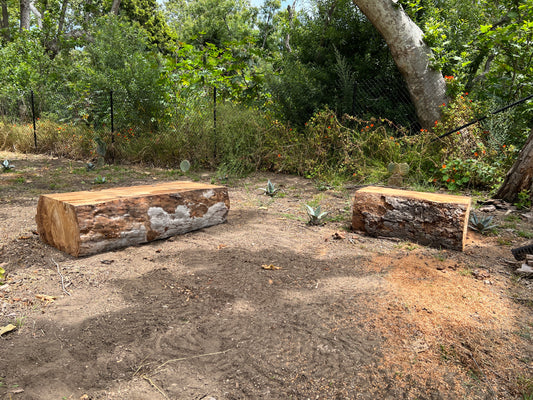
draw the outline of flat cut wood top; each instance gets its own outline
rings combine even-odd
[[[471,197],[435,193],[411,191],[407,190],[396,189],[381,187],[370,186],[358,190],[358,192],[365,193],[372,193],[385,195],[395,197],[406,197],[440,203],[449,203],[471,205]]]
[[[49,198],[76,206],[87,205],[125,198],[131,198],[170,193],[176,193],[194,190],[200,190],[221,189],[225,187],[202,183],[186,181],[173,181],[149,185],[110,188],[98,191],[85,191],[62,193],[42,195]]]

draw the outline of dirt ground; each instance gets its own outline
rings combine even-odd
[[[8,158],[16,167],[13,172],[0,173],[0,265],[7,271],[0,290],[0,328],[12,324],[17,328],[0,336],[0,399],[219,399],[531,399],[533,395],[533,297],[531,280],[515,275],[511,249],[526,242],[533,228],[518,212],[495,214],[500,227],[492,236],[470,233],[464,253],[430,248],[408,242],[373,238],[349,231],[350,205],[355,187],[333,190],[299,177],[263,173],[227,182],[231,206],[227,223],[165,240],[77,259],[43,244],[36,233],[35,214],[39,194],[94,189],[169,180],[196,180],[219,183],[213,173],[181,173],[136,166],[112,166],[88,173],[82,162],[3,152],[0,158]],[[320,205],[330,213],[324,226],[307,226],[304,204]],[[271,199],[260,192],[269,178],[282,189],[279,195]],[[95,177],[106,175],[107,184],[93,184]],[[262,266],[271,264],[281,269],[265,270]]]

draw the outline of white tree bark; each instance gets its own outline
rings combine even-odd
[[[42,29],[42,16],[38,9],[35,7],[34,2],[35,1],[30,1],[29,6],[29,7],[31,11],[35,16],[37,20],[37,26],[40,28],[38,29]]]
[[[419,121],[424,128],[428,129],[434,126],[434,122],[440,118],[440,105],[446,101],[446,93],[445,82],[441,72],[433,70],[429,64],[431,50],[423,41],[423,32],[408,16],[399,5],[390,0],[353,0],[354,3],[369,20],[380,33],[388,45],[397,66],[405,80],[412,100],[415,106]]]

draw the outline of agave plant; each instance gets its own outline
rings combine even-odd
[[[276,186],[269,180],[268,180],[266,188],[261,188],[265,193],[267,195],[271,197],[272,197],[277,193],[279,189],[274,187]]]
[[[11,164],[10,163],[7,159],[2,162],[2,167],[4,172],[7,172],[15,168],[15,166]]]
[[[471,229],[483,234],[484,233],[498,226],[496,225],[498,224],[492,224],[493,216],[482,217],[478,217],[475,213],[472,213],[470,217],[469,224],[469,226]]]
[[[321,210],[321,206],[314,208],[306,204],[305,205],[307,209],[307,213],[309,218],[308,224],[311,225],[319,225],[323,224],[322,218],[326,216],[329,212],[322,212]]]

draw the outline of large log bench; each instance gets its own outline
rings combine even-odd
[[[446,248],[463,251],[468,225],[471,202],[470,197],[410,191],[379,187],[365,187],[356,192],[354,198],[352,220],[352,229],[364,232],[372,236],[394,237],[410,240],[421,244],[439,248]]]
[[[164,238],[225,222],[230,204],[226,187],[190,182],[177,181],[145,186],[111,188],[99,191],[88,191],[43,195],[39,197],[36,219],[38,231],[42,241],[74,256],[83,256]]]

